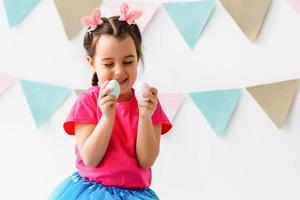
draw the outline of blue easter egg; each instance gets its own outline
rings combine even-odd
[[[112,92],[111,92],[107,95],[112,96],[118,97],[120,93],[120,87],[118,81],[114,80],[110,80],[106,87],[112,88]]]

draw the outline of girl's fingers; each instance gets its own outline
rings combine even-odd
[[[143,98],[146,99],[151,95],[151,92],[149,91],[145,91],[143,94]]]
[[[148,106],[144,106],[140,105],[140,107],[144,108],[153,109],[152,107]]]
[[[105,81],[102,85],[101,83],[100,89],[104,89],[106,87],[109,82],[110,81]]]
[[[104,96],[101,100],[101,102],[114,101],[116,101],[116,97],[114,96]]]
[[[149,89],[152,94],[152,95],[157,96],[158,92],[158,90],[154,87],[150,87],[150,89]]]
[[[147,95],[147,94],[146,92],[142,101],[149,102],[156,102],[156,98],[158,98],[154,95],[153,94]]]
[[[153,102],[145,101],[141,101],[139,104],[140,107],[144,107],[152,109],[156,106],[155,105]]]
[[[155,95],[151,95],[149,98],[151,102],[155,103],[157,100],[156,101],[157,97]]]
[[[100,84],[102,85],[98,87],[100,88],[99,98],[101,98],[105,96],[108,88],[106,88],[106,87],[109,82],[110,81],[106,81],[102,84]]]
[[[99,97],[100,99],[105,97],[106,96],[111,92],[112,92],[112,88],[108,87],[103,89],[102,89],[99,94]]]
[[[155,100],[156,96],[157,98],[158,90],[156,88],[152,87],[149,87],[151,88],[147,91],[143,93],[144,100],[148,101],[152,101]]]
[[[115,106],[115,102],[111,101],[109,101],[108,103],[107,101],[107,106],[114,107]]]
[[[115,103],[116,101],[116,97],[114,96],[105,96],[100,100],[100,104],[103,105],[108,102],[112,102]]]

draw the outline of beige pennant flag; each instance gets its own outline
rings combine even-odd
[[[241,29],[251,42],[254,42],[256,39],[263,22],[269,7],[272,0],[220,0],[220,1],[228,12],[232,17],[238,25],[240,29]]]
[[[280,82],[269,84],[260,85],[246,88],[248,91],[271,119],[279,129],[282,127],[287,117],[295,96],[297,93],[299,83],[299,79],[291,80]]]
[[[77,96],[81,95],[79,94],[81,93],[85,91],[86,90],[76,89],[74,90]]]
[[[102,1],[103,0],[54,0],[57,10],[59,14],[65,30],[67,36],[69,40],[73,39],[82,29],[83,27],[81,23],[81,17],[90,15],[94,9],[99,8],[100,5]]]

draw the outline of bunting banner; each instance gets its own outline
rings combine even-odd
[[[159,93],[158,96],[159,102],[160,100],[161,105],[167,116],[170,121],[173,121],[175,116],[186,96],[185,94],[181,93]]]
[[[5,74],[0,73],[0,97],[3,92],[4,94],[4,91],[8,89],[8,88],[16,82],[16,78],[12,76]]]
[[[223,135],[231,117],[233,112],[235,109],[240,98],[241,93],[241,89],[230,89],[228,90],[218,90],[212,91],[200,92],[188,93],[191,97],[196,105],[200,110],[218,136],[222,136]]]
[[[255,41],[263,23],[265,17],[267,13],[272,0],[220,0],[221,3],[237,24],[239,27],[252,43]]]
[[[297,93],[299,83],[299,79],[291,80],[279,82],[268,84],[254,86],[246,88],[260,106],[270,118],[276,126],[280,129],[283,125],[287,117],[293,101],[295,96]]]
[[[142,16],[138,19],[136,20],[136,24],[137,24],[141,32],[143,32],[146,28],[148,24],[151,20],[155,14],[160,5],[158,3],[154,2],[148,2],[134,1],[125,2],[129,5],[130,9],[131,10],[138,10],[143,12]],[[107,2],[110,9],[112,13],[112,15],[120,15],[120,8],[121,4],[125,1],[119,0],[108,0]]]
[[[89,16],[94,9],[99,8],[102,1],[103,0],[75,0],[77,1],[71,0],[54,0],[55,5],[60,17],[63,24],[64,29],[68,39],[70,40],[72,39],[79,34],[83,27],[80,19],[85,16]]]
[[[40,0],[4,0],[4,4],[8,20],[10,28],[11,27],[13,27],[19,23],[34,7],[38,4]]]
[[[189,47],[194,48],[208,21],[216,5],[216,0],[196,0],[194,1],[169,2],[161,3]],[[287,118],[298,90],[299,84],[299,79],[295,79],[268,84],[259,85],[248,87],[246,89],[278,128],[282,128]],[[225,90],[220,90],[188,93],[195,104],[204,116],[217,135],[223,135],[237,105],[241,94],[241,89],[229,89]],[[20,80],[21,85],[34,120],[37,127],[41,127],[48,120],[70,94],[71,90],[64,87],[58,86],[26,80]],[[251,42],[255,42],[271,3],[271,0],[220,0],[223,6],[231,16]],[[54,2],[64,27],[67,37],[70,39],[74,38],[81,30],[82,26],[80,21],[81,17],[89,15],[95,9],[100,7],[102,0],[82,0],[78,1],[64,0],[54,0]],[[30,13],[39,2],[39,0],[4,0],[4,5],[10,28],[19,23],[24,17]],[[131,10],[142,10],[143,16],[137,20],[141,31],[145,30],[161,4],[152,2],[142,2],[135,0],[128,3]],[[186,95],[178,93],[161,93],[159,98],[164,109],[170,120],[174,119]],[[0,95],[19,79],[12,76],[4,74],[0,74]],[[107,3],[113,14],[120,15],[120,10],[121,0],[108,0]],[[300,15],[300,0],[287,0],[295,11]],[[77,95],[85,90],[74,90]]]
[[[227,89],[225,90],[216,90],[200,92],[194,92],[188,93],[196,106],[202,113],[214,131],[219,136],[223,136],[240,98],[241,93],[241,89]],[[252,86],[246,88],[247,90],[271,119],[279,129],[283,126],[298,90],[299,86],[299,79],[290,80],[267,84]],[[74,89],[73,90],[60,86],[26,80],[20,80],[21,85],[34,120],[37,127],[39,128],[48,121],[53,114],[73,91],[78,95],[86,90]],[[164,110],[170,121],[174,121],[176,115],[186,96],[186,93],[159,93],[158,98]],[[17,80],[15,77],[4,74],[0,74],[0,95],[4,91]]]
[[[45,122],[47,122],[52,115],[59,107],[67,97],[71,94],[71,90],[67,88],[43,83],[30,81],[26,80],[20,80],[21,85],[31,112],[36,125],[39,129]]]
[[[190,48],[193,49],[195,46],[213,10],[215,6],[215,0],[203,0],[201,1],[195,1],[177,2],[163,3],[163,6],[169,15],[184,39]]]

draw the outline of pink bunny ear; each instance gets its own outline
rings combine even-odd
[[[92,17],[94,21],[94,23],[98,26],[102,24],[103,22],[101,19],[101,13],[99,9],[98,9],[93,13]]]
[[[120,9],[121,13],[121,14],[119,18],[120,21],[127,21],[128,24],[130,24],[134,23],[134,20],[138,19],[142,14],[142,12],[140,11],[133,11],[129,12],[129,8],[128,4],[124,2],[124,4],[123,2]]]
[[[122,17],[123,15],[124,19],[127,15],[129,10],[129,8],[128,4],[124,2],[125,3],[122,3],[120,8],[121,14]]]
[[[83,17],[81,18],[81,22],[84,26],[88,26],[86,27],[90,26],[91,22],[92,23],[89,17]]]
[[[101,17],[101,11],[98,9],[97,9],[93,11],[91,15],[91,17],[100,19]]]
[[[142,12],[140,11],[131,11],[127,17],[127,20],[126,21],[130,24],[134,23],[136,19],[138,19],[142,14]]]
[[[100,10],[97,9],[92,12],[91,16],[87,17],[85,17],[81,18],[81,20],[82,24],[88,28],[89,28],[89,32],[91,30],[95,30],[98,26],[102,24],[104,22],[101,19],[101,14]]]

